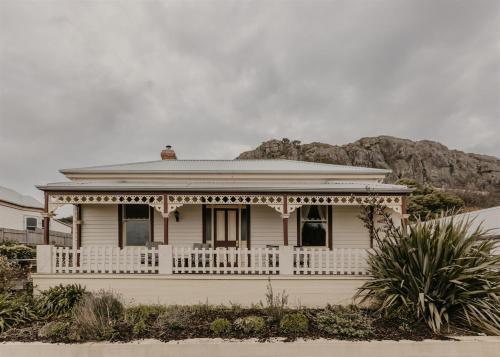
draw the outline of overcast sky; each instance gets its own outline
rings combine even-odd
[[[42,1],[0,0],[0,184],[41,198],[33,185],[63,179],[57,170],[61,168],[158,159],[164,144],[173,144],[180,158],[232,158],[270,138],[283,138],[344,144],[362,137],[385,134],[414,139],[431,139],[460,150],[500,156],[500,1],[268,1]]]

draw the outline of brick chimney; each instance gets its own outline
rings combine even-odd
[[[165,149],[161,151],[161,159],[164,160],[177,160],[177,157],[175,151],[173,150],[171,145],[167,145]]]

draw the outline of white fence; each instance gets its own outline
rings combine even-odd
[[[193,248],[173,247],[173,274],[184,273],[225,274],[279,274],[279,250],[270,248],[256,248],[250,249],[244,248],[240,249],[232,248]]]
[[[39,273],[139,273],[180,274],[227,274],[292,275],[368,275],[367,258],[369,250],[356,248],[335,248],[331,250],[319,248],[296,248],[290,247],[270,248],[214,248],[200,248],[174,247],[167,245],[161,245],[157,248],[139,247],[128,247],[121,249],[117,247],[101,246],[90,246],[76,249],[39,245],[37,249],[37,268]]]
[[[317,248],[298,248],[294,250],[294,273],[297,275],[368,275],[368,267],[367,263],[368,249],[350,248],[333,248],[332,250]]]
[[[55,273],[158,273],[158,250],[154,248],[140,247],[129,247],[122,249],[117,247],[99,246],[90,246],[77,249],[63,248],[61,247],[52,249],[52,271]]]

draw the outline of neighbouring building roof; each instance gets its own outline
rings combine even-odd
[[[442,220],[449,220],[451,217],[455,220],[467,220],[472,221],[470,230],[472,231],[476,229],[480,224],[483,229],[490,231],[488,235],[493,236],[500,237],[500,206],[495,207],[473,211],[455,215],[454,216],[442,218]]]
[[[92,191],[119,191],[124,190],[147,191],[161,190],[170,191],[192,191],[233,192],[335,192],[351,192],[355,193],[360,192],[389,192],[393,193],[412,192],[407,186],[399,185],[358,181],[354,182],[338,181],[310,182],[285,182],[281,181],[277,182],[263,181],[223,181],[219,182],[213,181],[136,181],[107,181],[72,181],[53,183],[48,184],[44,186],[37,186],[41,189],[55,191],[59,190]]]
[[[361,167],[329,164],[300,161],[275,159],[277,160],[161,160],[145,162],[131,163],[113,165],[86,167],[60,170],[62,174],[79,173],[155,173],[159,172],[184,173],[274,173],[337,174],[375,174],[384,175],[391,172],[391,170]]]
[[[32,208],[44,208],[43,204],[38,201],[33,196],[23,195],[14,190],[1,186],[0,187],[0,201],[8,202],[9,203],[20,206]]]

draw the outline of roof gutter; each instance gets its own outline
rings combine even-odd
[[[271,188],[267,187],[257,188],[219,188],[199,188],[191,189],[188,187],[173,188],[157,186],[145,187],[136,187],[132,186],[124,187],[95,186],[89,187],[46,186],[41,185],[36,187],[42,191],[69,192],[94,192],[98,191],[111,192],[122,192],[126,191],[147,192],[157,191],[164,192],[246,192],[244,193],[259,192],[288,193],[306,192],[311,193],[319,192],[328,193],[386,193],[410,193],[414,190],[410,188],[392,189],[387,189],[347,188],[324,189],[320,190],[316,188],[285,188],[275,187]]]

